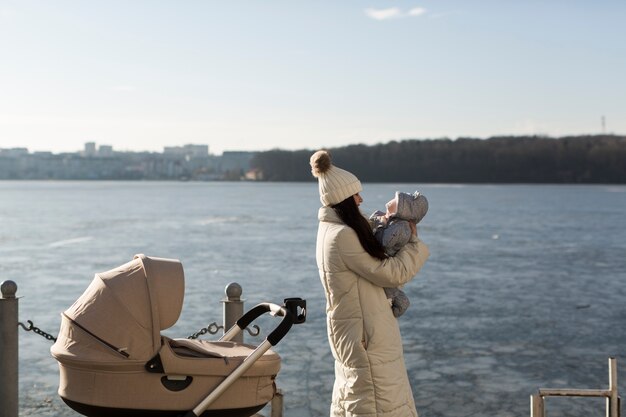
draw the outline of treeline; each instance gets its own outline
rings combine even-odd
[[[535,136],[527,137],[494,137],[487,139],[461,138],[454,140],[447,139],[394,141],[370,146],[364,145],[354,145],[329,149],[334,163],[338,166],[352,172],[365,182],[465,183],[626,183],[626,136],[605,135],[552,138]],[[283,150],[271,150],[256,154],[251,163],[252,167],[262,174],[261,179],[268,181],[313,181],[308,160],[314,150],[287,151]]]

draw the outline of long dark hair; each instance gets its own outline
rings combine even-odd
[[[362,246],[367,253],[376,258],[382,260],[387,258],[384,249],[375,237],[369,224],[365,217],[361,213],[352,195],[346,199],[332,207],[344,223],[350,227],[355,231]]]

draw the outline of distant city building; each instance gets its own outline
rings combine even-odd
[[[186,144],[188,145],[180,146],[164,147],[164,151],[163,154],[167,156],[182,156],[190,158],[205,158],[209,156],[209,145],[200,145]]]
[[[98,149],[98,156],[105,157],[109,157],[113,156],[113,147],[110,145],[100,145]]]
[[[220,180],[263,179],[259,172],[250,172],[250,162],[255,153],[251,152],[224,152],[223,156],[210,155],[208,145],[188,145],[165,148],[163,153],[151,152],[114,152],[112,145],[101,145],[97,148],[95,142],[84,143],[84,149],[80,152],[55,154],[47,151],[29,152],[27,148],[0,149],[0,179],[91,180],[190,180],[203,181]]]
[[[86,142],[84,145],[84,156],[88,157],[92,157],[96,155],[96,143],[94,142]]]
[[[28,155],[28,149],[26,148],[10,148],[8,149],[0,149],[0,156],[2,156],[14,158],[22,156]]]
[[[239,171],[246,172],[250,170],[250,163],[255,153],[254,152],[238,151],[224,151],[222,155],[220,166],[221,171],[225,172],[232,171]]]
[[[244,177],[246,180],[253,181],[259,181],[263,180],[263,173],[261,170],[257,169],[252,169],[246,172]]]

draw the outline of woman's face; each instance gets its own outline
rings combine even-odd
[[[361,206],[359,205],[363,202],[363,198],[360,195],[359,193],[353,195],[354,200],[357,206]]]

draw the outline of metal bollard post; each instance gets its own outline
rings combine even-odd
[[[241,297],[242,293],[242,289],[241,285],[235,282],[230,282],[225,289],[226,298],[222,300],[223,306],[223,316],[224,334],[234,325],[235,325],[237,320],[243,316],[244,310],[244,301]],[[243,331],[231,339],[234,342],[239,343],[243,343]]]
[[[274,397],[271,402],[271,417],[283,417],[283,399],[284,395],[281,389],[277,389]]]
[[[1,294],[0,301],[0,405],[0,417],[18,417],[18,309],[17,286],[15,282],[9,280],[1,282],[0,287]]]

